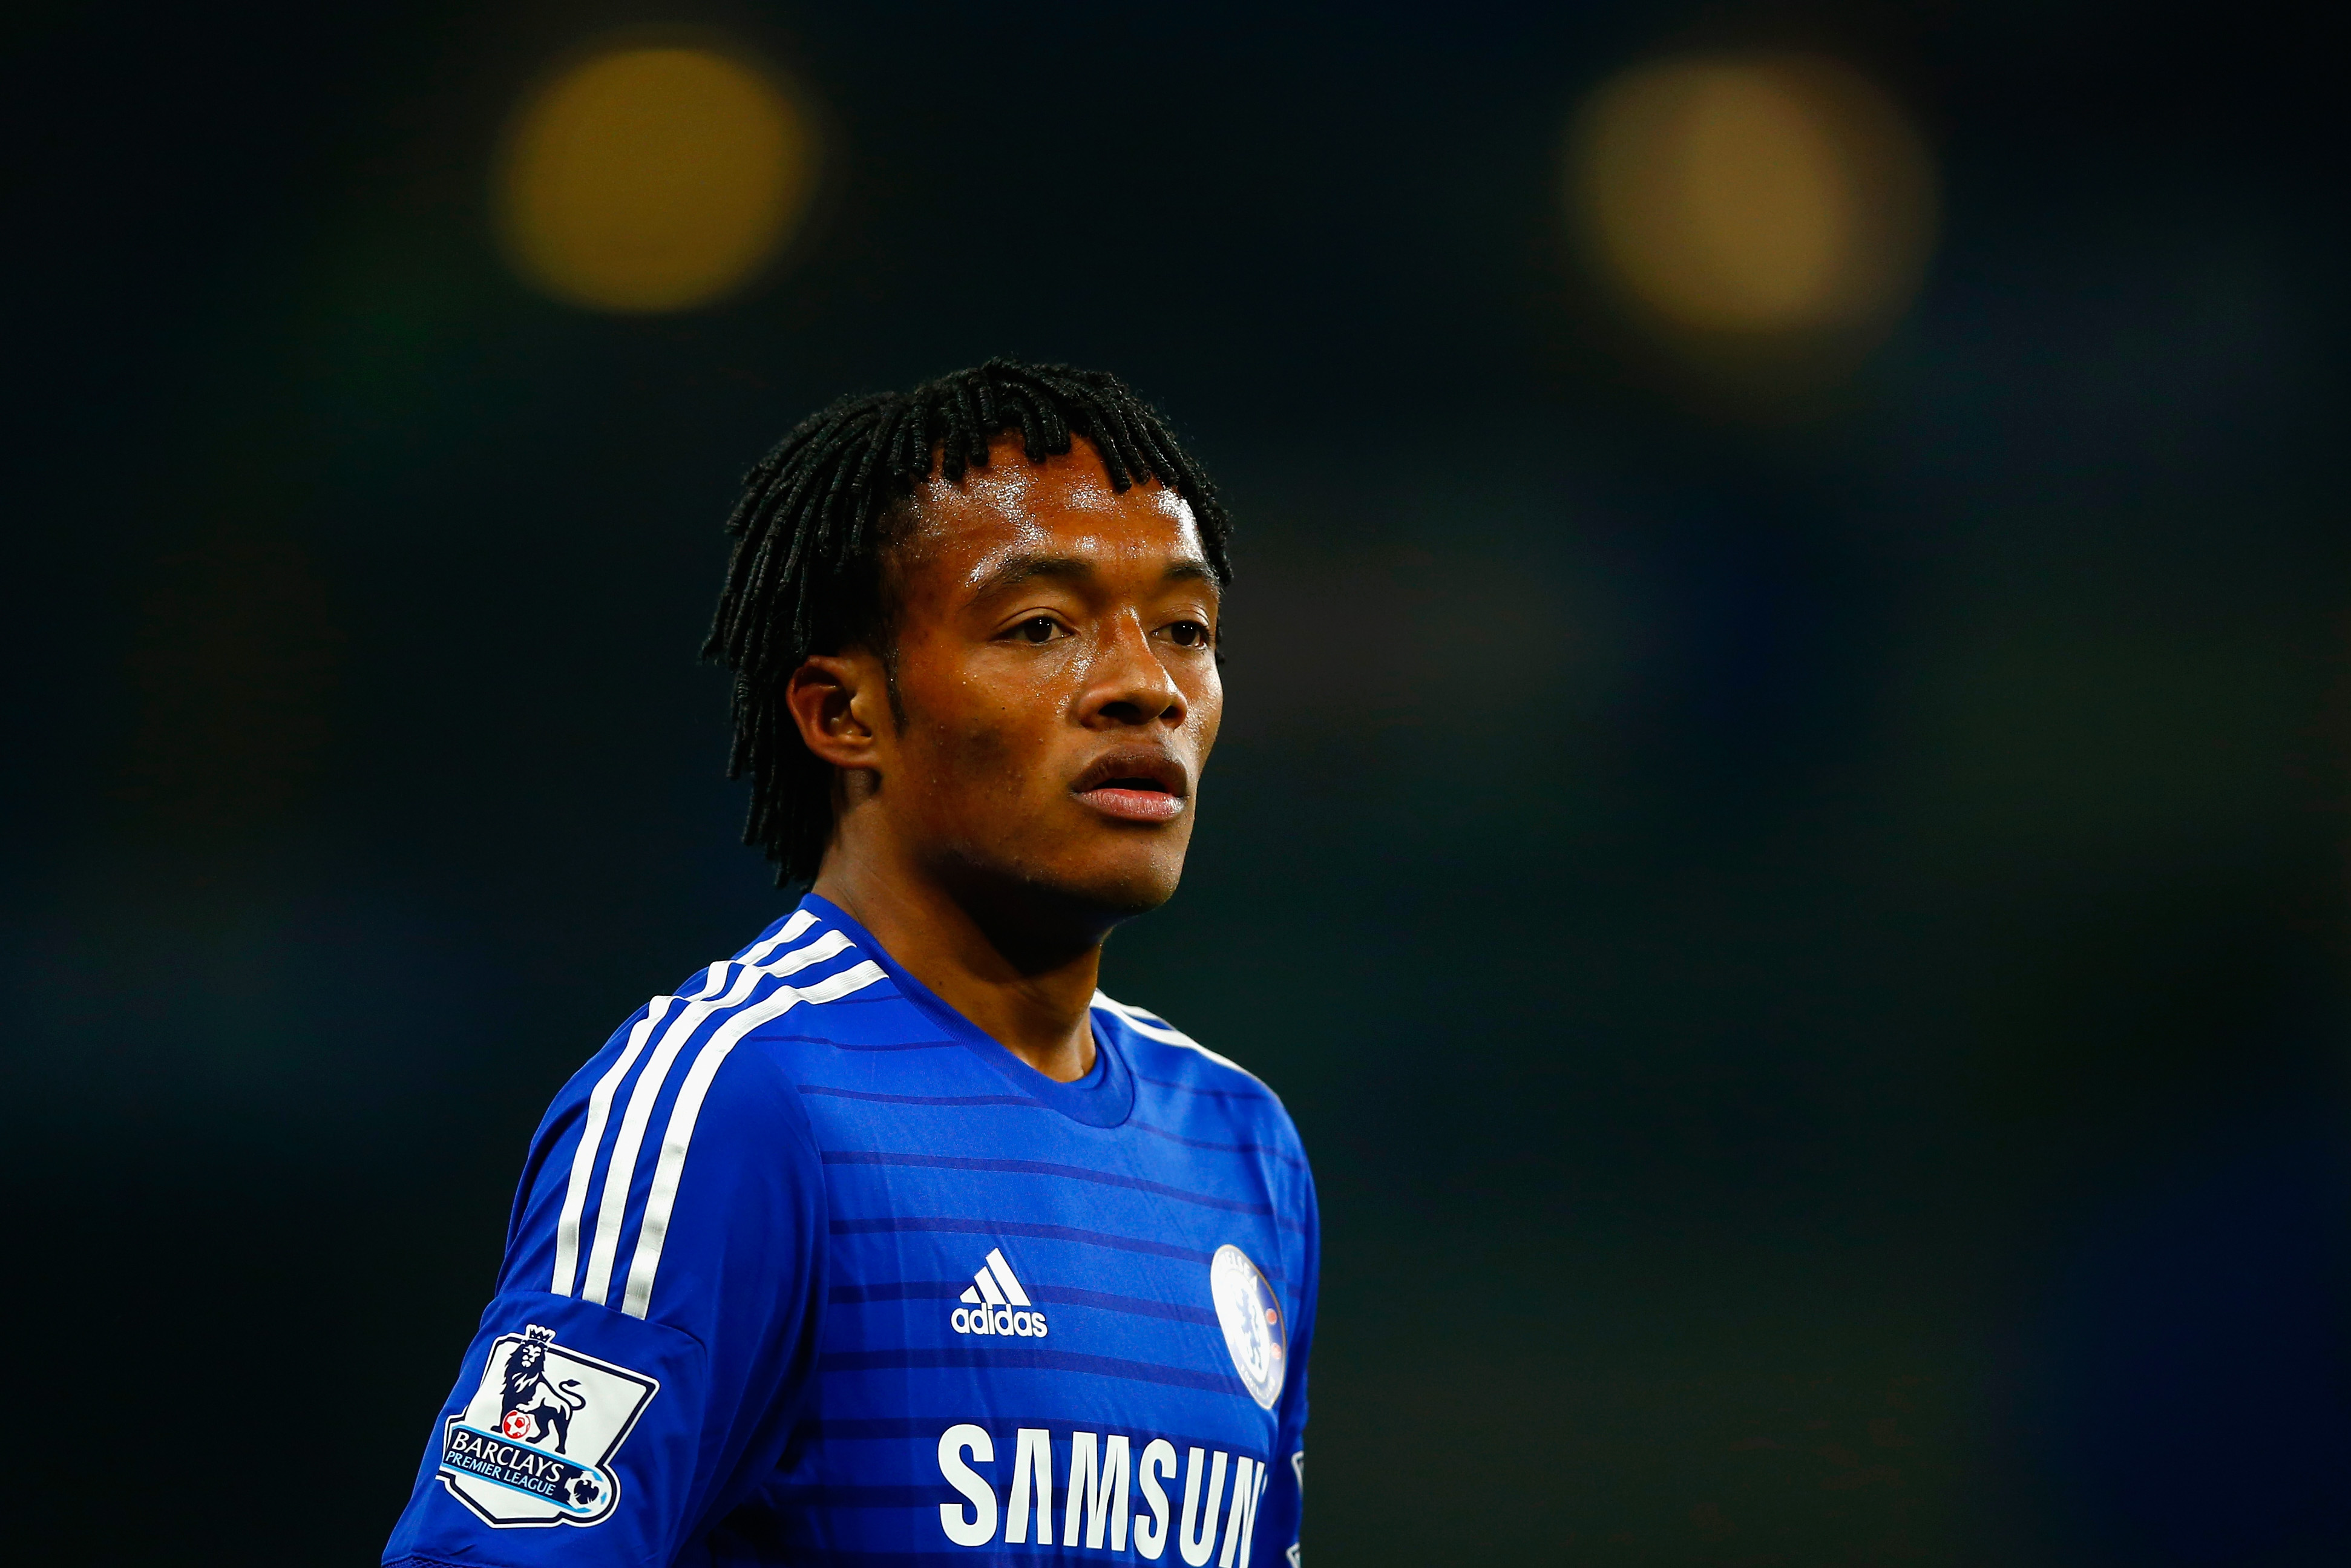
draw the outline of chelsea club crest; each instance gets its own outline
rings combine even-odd
[[[492,1526],[595,1525],[610,1515],[618,1500],[619,1483],[609,1464],[659,1385],[653,1379],[558,1344],[552,1329],[528,1324],[524,1334],[502,1336],[492,1343],[479,1387],[465,1410],[446,1421],[439,1479],[449,1492]]]
[[[1269,1281],[1248,1256],[1238,1247],[1228,1243],[1216,1251],[1210,1268],[1211,1294],[1233,1367],[1259,1406],[1270,1411],[1280,1395],[1286,1374],[1286,1333],[1279,1302]]]

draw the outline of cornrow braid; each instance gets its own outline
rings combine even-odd
[[[1155,411],[1110,373],[998,358],[901,392],[844,397],[801,422],[746,474],[744,495],[726,525],[736,543],[703,656],[732,670],[733,738],[727,776],[753,780],[745,839],[778,863],[779,885],[813,879],[831,831],[831,769],[806,748],[784,698],[789,677],[810,656],[887,642],[881,569],[891,508],[935,472],[952,484],[986,464],[993,439],[1015,430],[1030,463],[1067,454],[1081,435],[1099,452],[1113,488],[1123,491],[1144,477],[1172,489],[1189,504],[1210,568],[1220,584],[1229,581],[1229,520],[1214,487]]]

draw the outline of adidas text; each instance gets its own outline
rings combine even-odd
[[[967,1334],[996,1334],[1043,1338],[1048,1333],[1046,1315],[1040,1312],[1014,1310],[1008,1307],[967,1309],[959,1307],[951,1313],[950,1322],[956,1333]]]
[[[974,1284],[960,1294],[962,1303],[950,1313],[950,1326],[959,1334],[1044,1338],[1048,1333],[1046,1315],[1035,1307],[999,1248],[990,1249],[982,1267],[974,1274]]]

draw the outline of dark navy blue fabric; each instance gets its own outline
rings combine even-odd
[[[1152,1015],[1097,998],[1095,1069],[1073,1085],[1046,1080],[928,992],[838,909],[813,895],[741,953],[637,1012],[559,1094],[532,1142],[495,1295],[466,1353],[383,1561],[396,1564],[894,1564],[1095,1560],[1279,1568],[1296,1560],[1318,1259],[1312,1179],[1290,1119],[1269,1088]],[[450,1479],[444,1441],[469,1419],[496,1434],[499,1359],[528,1339],[612,1375],[569,1384],[581,1408],[569,1435],[508,1414],[519,1462],[590,1477],[569,1515],[479,1479]],[[1255,1397],[1210,1288],[1220,1249],[1238,1249],[1255,1268],[1286,1345],[1277,1394],[1259,1369]],[[596,1453],[611,1401],[648,1382],[657,1386],[615,1447]],[[1031,1333],[957,1331],[1003,1321],[1007,1274]]]

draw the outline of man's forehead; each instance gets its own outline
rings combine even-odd
[[[1128,514],[1124,518],[1086,517],[1071,513],[1053,524],[1036,522],[974,531],[931,557],[956,586],[954,591],[980,600],[1029,584],[1050,580],[1078,587],[1089,583],[1144,585],[1197,580],[1215,596],[1220,593],[1187,513],[1175,517]]]
[[[935,479],[916,493],[907,542],[922,556],[954,556],[960,570],[986,571],[989,562],[1019,555],[1046,554],[1102,561],[1139,557],[1196,559],[1204,555],[1193,509],[1180,494],[1148,479],[1117,491],[1095,462],[1091,468],[1029,464],[1015,451],[1011,461],[968,472],[957,485]]]

